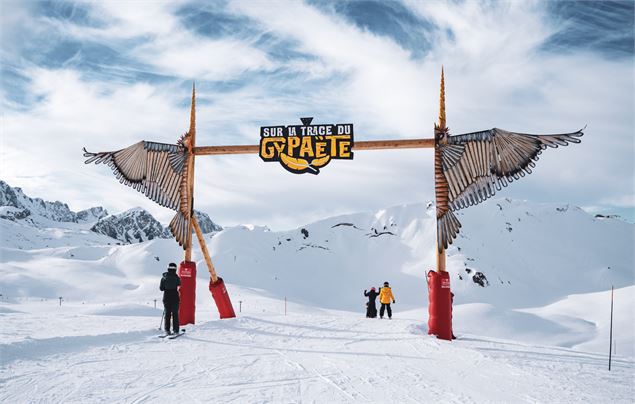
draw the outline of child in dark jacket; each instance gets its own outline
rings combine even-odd
[[[364,296],[368,297],[366,316],[368,318],[376,318],[377,316],[377,310],[375,301],[377,297],[379,294],[376,292],[375,287],[372,287],[369,293],[367,290],[364,290]]]

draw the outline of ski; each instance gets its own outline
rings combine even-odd
[[[173,334],[175,333],[170,334],[166,334],[158,335],[158,338],[162,338],[162,339],[167,337],[168,338],[172,339],[177,337],[183,334],[186,331],[183,329],[181,330],[180,330],[179,334]]]
[[[184,328],[182,331],[181,329],[179,333],[168,336],[169,339],[174,339],[184,334],[185,332]]]

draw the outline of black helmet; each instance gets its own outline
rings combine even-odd
[[[177,268],[177,267],[176,263],[170,263],[168,266],[168,271],[175,272]]]
[[[386,281],[382,284],[385,286],[389,286],[389,282]]]

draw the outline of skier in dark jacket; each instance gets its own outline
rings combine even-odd
[[[375,301],[377,296],[380,294],[376,292],[375,287],[372,287],[369,293],[367,290],[364,290],[364,296],[368,297],[366,316],[368,318],[376,318],[377,316],[377,310]]]
[[[167,334],[170,334],[170,322],[172,318],[173,325],[172,328],[175,334],[179,332],[179,320],[178,316],[179,306],[179,297],[178,288],[181,284],[180,279],[176,273],[177,265],[174,263],[170,263],[168,267],[168,271],[164,272],[160,284],[160,290],[164,292],[163,299],[165,318],[165,330]]]

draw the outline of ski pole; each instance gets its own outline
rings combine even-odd
[[[160,325],[159,328],[160,331],[162,328],[165,312],[165,307],[162,314]]]
[[[609,361],[608,368],[609,372],[611,370],[612,350],[612,344],[613,338],[612,340],[613,328],[613,295],[614,289],[612,285],[611,292],[611,301],[610,322],[610,327],[609,348]]]

